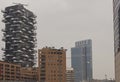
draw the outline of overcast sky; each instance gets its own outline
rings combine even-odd
[[[70,51],[71,47],[74,47],[75,41],[78,41],[88,39],[92,39],[93,43],[93,70],[94,78],[103,79],[105,78],[105,74],[107,74],[108,78],[114,78],[114,59],[113,38],[113,17],[112,12],[113,14],[112,7],[112,0],[0,0],[0,9],[5,10],[3,9],[7,6],[14,5],[13,2],[18,3],[28,4],[28,6],[26,6],[26,8],[32,11],[36,14],[37,18],[37,36],[38,42],[37,40],[38,46],[38,48],[41,48],[45,46],[54,46],[57,48],[63,47],[67,49],[68,49],[67,54],[67,67],[70,67],[70,55],[71,55]],[[4,28],[4,25],[1,21],[0,24],[0,29]],[[1,43],[1,48],[3,47],[3,43],[1,40],[0,45]],[[0,13],[0,17],[2,21],[2,13]],[[0,37],[2,37],[2,32],[0,32]]]

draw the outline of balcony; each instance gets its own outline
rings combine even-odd
[[[18,62],[19,61],[13,60],[14,62]]]
[[[24,33],[20,30],[18,31],[13,31],[13,33]]]
[[[21,48],[24,50],[26,50],[26,48]]]
[[[12,18],[14,16],[9,15],[6,15],[5,18],[7,19],[8,18]]]
[[[28,25],[29,23],[32,27],[33,25],[33,23],[32,22],[28,22]]]
[[[31,30],[27,32],[31,34],[32,33]]]
[[[37,41],[36,37],[35,39],[34,37],[34,41]]]
[[[28,31],[26,29],[22,28],[22,31]]]
[[[16,60],[18,58],[14,57],[12,59]]]
[[[19,10],[12,12],[16,14],[18,13],[19,14],[23,14],[23,12]]]
[[[18,52],[24,52],[21,50],[15,50]]]
[[[25,43],[21,40],[13,40],[14,43]]]
[[[15,27],[13,26],[17,26],[17,27],[21,25],[19,24],[13,24],[9,26]]]
[[[10,57],[8,56],[14,56],[12,55],[8,54],[4,56]]]
[[[16,20],[16,21],[20,19],[18,18],[11,18],[12,21]]]
[[[22,24],[23,22],[22,21],[18,21],[14,20],[13,23],[16,23],[14,24],[18,23]]]
[[[4,35],[6,38],[13,36],[11,35]]]
[[[34,20],[33,23],[34,24],[38,23]]]
[[[12,42],[7,41],[6,43],[8,44]]]
[[[24,19],[27,20],[29,19],[27,17],[23,15],[24,16],[20,16]]]
[[[35,20],[35,17],[30,17],[30,19]]]
[[[14,11],[14,9],[10,8],[12,9],[9,9],[10,12]]]
[[[11,40],[20,40],[20,37],[12,37]]]
[[[25,35],[23,35],[21,36],[27,39],[29,39],[29,37]]]
[[[31,62],[35,60],[29,59],[30,62],[31,60]]]
[[[26,55],[21,55],[24,57],[28,58],[30,56]]]
[[[19,46],[19,44],[12,44],[14,45],[10,45],[13,46]]]
[[[21,63],[25,61],[21,60],[17,61],[20,62],[21,62]]]
[[[7,25],[12,24],[10,22],[6,22],[8,23],[4,23]]]
[[[34,41],[29,40],[28,42],[30,43],[34,43]]]

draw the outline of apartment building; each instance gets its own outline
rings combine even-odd
[[[35,20],[36,16],[33,14],[34,13],[30,11],[23,6],[25,5],[20,4],[16,4],[18,5],[9,6],[5,8],[6,9],[2,11],[3,13],[4,19],[2,20],[5,24],[5,28],[3,30],[2,28],[3,34],[4,36],[2,40],[5,42],[5,48],[1,49],[4,51],[4,56],[3,60],[7,62],[14,63],[21,65],[23,67],[30,67],[34,66],[35,62],[34,63],[36,52],[35,48],[36,46],[36,30],[35,32],[36,28],[35,26],[36,22]]]
[[[1,81],[6,82],[12,81],[10,82],[14,81],[13,82],[15,81],[18,82],[16,81],[20,82],[18,81],[23,82],[37,82],[38,80],[38,68],[26,68],[22,67],[19,65],[5,62],[1,61],[0,62],[0,82],[3,82]]]
[[[38,62],[39,76],[39,81],[42,82],[66,82],[66,49],[62,48],[58,49],[56,49],[53,47],[44,47],[46,48],[39,49],[38,52]]]
[[[19,65],[14,64],[1,61],[0,62],[0,80],[20,80],[20,72],[21,66]]]
[[[38,68],[22,68],[20,69],[21,73],[21,81],[30,82],[37,82],[38,80]]]

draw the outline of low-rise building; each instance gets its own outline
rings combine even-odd
[[[26,68],[22,67],[19,65],[11,63],[0,61],[0,82],[12,82],[10,81],[15,82],[37,82],[38,80],[38,68]]]
[[[21,80],[27,82],[37,82],[38,78],[38,74],[37,70],[38,72],[37,68],[21,68],[20,72],[21,70]]]
[[[1,61],[0,62],[0,80],[20,80],[20,70],[21,66],[16,64],[9,63]]]
[[[66,73],[66,82],[74,82],[74,72],[73,68],[67,68]]]
[[[89,82],[115,82],[115,80],[111,80],[105,79],[100,80],[98,79],[94,79],[91,81]]]

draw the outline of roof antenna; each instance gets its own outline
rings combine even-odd
[[[28,6],[28,4],[27,4],[15,3],[13,1],[13,4],[19,5]]]

